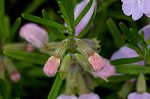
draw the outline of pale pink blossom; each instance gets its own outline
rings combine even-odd
[[[91,7],[84,17],[83,18],[78,24],[75,29],[75,35],[77,36],[86,26],[90,20],[95,8],[96,4],[96,0],[93,0],[93,3]],[[82,1],[78,4],[76,6],[74,10],[74,14],[75,20],[79,15],[88,3],[90,1],[88,0],[84,0]]]
[[[97,77],[99,77],[105,80],[106,81],[108,81],[107,78],[113,75],[115,75],[116,72],[115,67],[110,64],[109,60],[105,59],[103,59],[104,63],[104,68],[102,70],[95,72],[93,72],[93,75]]]
[[[141,93],[133,92],[134,93],[130,93],[128,96],[128,99],[150,99],[150,94],[146,92],[145,93]]]
[[[14,82],[16,83],[17,82],[21,79],[21,77],[19,73],[20,72],[14,71],[16,72],[12,72],[10,75],[10,79]]]
[[[68,96],[70,95],[61,94],[61,95],[56,98],[59,99],[78,99],[76,96],[72,95]]]
[[[50,77],[55,75],[58,69],[60,63],[60,59],[54,56],[51,56],[48,60],[44,66],[43,70],[45,74],[46,75]]]
[[[36,24],[32,23],[28,23],[26,24],[25,25],[21,27],[20,32],[20,36],[26,40],[26,41],[30,43],[34,46],[38,48],[41,47],[43,47],[45,43],[46,45],[48,42],[48,33],[42,28]]]
[[[93,54],[89,56],[88,60],[92,66],[95,71],[101,71],[99,70],[103,69],[104,66],[103,59],[99,54],[95,53],[93,53]]]
[[[84,94],[79,96],[79,99],[100,99],[100,98],[97,94],[93,93],[87,93],[89,94]]]

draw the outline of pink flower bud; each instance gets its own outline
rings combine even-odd
[[[99,54],[95,53],[94,53],[91,55],[90,56],[88,59],[90,63],[95,71],[100,71],[104,66],[103,60],[101,56]]]
[[[146,92],[141,94],[142,93],[138,93],[135,92],[131,93],[128,95],[128,99],[150,99],[150,94]]]
[[[86,26],[90,20],[91,17],[94,11],[96,4],[96,0],[93,0],[93,3],[91,7],[84,17],[83,18],[78,24],[75,29],[75,35],[77,36]],[[76,6],[74,11],[74,15],[75,19],[76,19],[85,7],[88,3],[90,0],[84,0],[82,1],[78,4]]]
[[[59,99],[78,99],[76,96],[72,95],[68,96],[70,95],[66,95],[62,94],[56,98]]]
[[[54,56],[51,56],[48,60],[44,66],[43,70],[45,74],[46,75],[50,77],[55,75],[58,69],[58,67],[60,63],[60,59]]]
[[[30,43],[34,46],[38,48],[41,47],[43,47],[45,43],[48,43],[48,33],[43,29],[37,25],[33,23],[27,23],[29,24],[25,24],[25,25],[21,27],[20,32],[20,36],[26,40],[26,41]]]
[[[12,72],[10,75],[10,79],[14,82],[16,83],[17,82],[21,79],[21,77],[19,73],[20,72],[14,71],[16,72]]]
[[[35,49],[34,48],[31,44],[26,44],[25,49],[25,51],[30,52],[31,52]]]
[[[100,99],[100,98],[97,94],[93,93],[87,93],[89,94],[84,94],[79,96],[79,99]]]
[[[103,79],[108,82],[107,78],[115,74],[115,67],[111,65],[109,61],[107,59],[103,59],[105,65],[103,69],[99,71],[95,72],[93,72],[94,76],[97,76]]]

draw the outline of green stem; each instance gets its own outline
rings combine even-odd
[[[60,79],[60,75],[59,72],[55,80],[50,92],[47,99],[56,99],[56,97],[57,97],[61,87],[63,81],[64,80]]]

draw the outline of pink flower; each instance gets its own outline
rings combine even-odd
[[[46,75],[50,77],[55,75],[58,69],[58,67],[60,63],[60,59],[54,56],[51,56],[48,60],[44,66],[43,70],[45,74]]]
[[[103,79],[108,82],[107,78],[115,74],[116,72],[114,71],[116,71],[114,66],[111,65],[109,61],[110,60],[104,59],[103,58],[104,64],[105,64],[103,69],[99,71],[95,72],[92,73],[94,74],[92,75],[97,76]]]
[[[56,98],[59,99],[78,99],[76,96],[72,95],[68,96],[70,95],[66,95],[62,94]]]
[[[89,94],[84,94],[79,96],[79,99],[100,99],[100,98],[97,94],[93,93],[87,93]]]
[[[96,71],[100,71],[104,66],[103,60],[101,56],[99,54],[95,53],[91,54],[93,55],[90,55],[88,59],[90,63],[94,69]]]
[[[34,46],[38,48],[41,47],[45,46],[43,45],[47,43],[48,43],[48,33],[43,29],[37,25],[33,23],[29,23],[25,24],[25,25],[21,27],[20,32],[20,36],[26,40],[26,41],[30,43]]]
[[[90,20],[91,17],[94,11],[96,4],[96,0],[93,0],[93,3],[91,7],[84,17],[83,18],[78,24],[75,29],[75,35],[77,36],[86,26]],[[74,15],[75,19],[76,19],[85,7],[88,3],[89,1],[89,0],[84,0],[82,1],[78,4],[76,6],[74,10]]]
[[[134,92],[132,94],[131,92],[128,96],[128,99],[150,99],[150,94],[146,92],[141,94],[139,93]]]
[[[15,82],[15,83],[19,81],[21,77],[20,76],[19,72],[15,71],[16,72],[12,72],[10,75],[10,79],[14,82]]]

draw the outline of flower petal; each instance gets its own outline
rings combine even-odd
[[[143,13],[150,13],[150,1],[148,0],[138,0],[138,5],[140,9]]]

